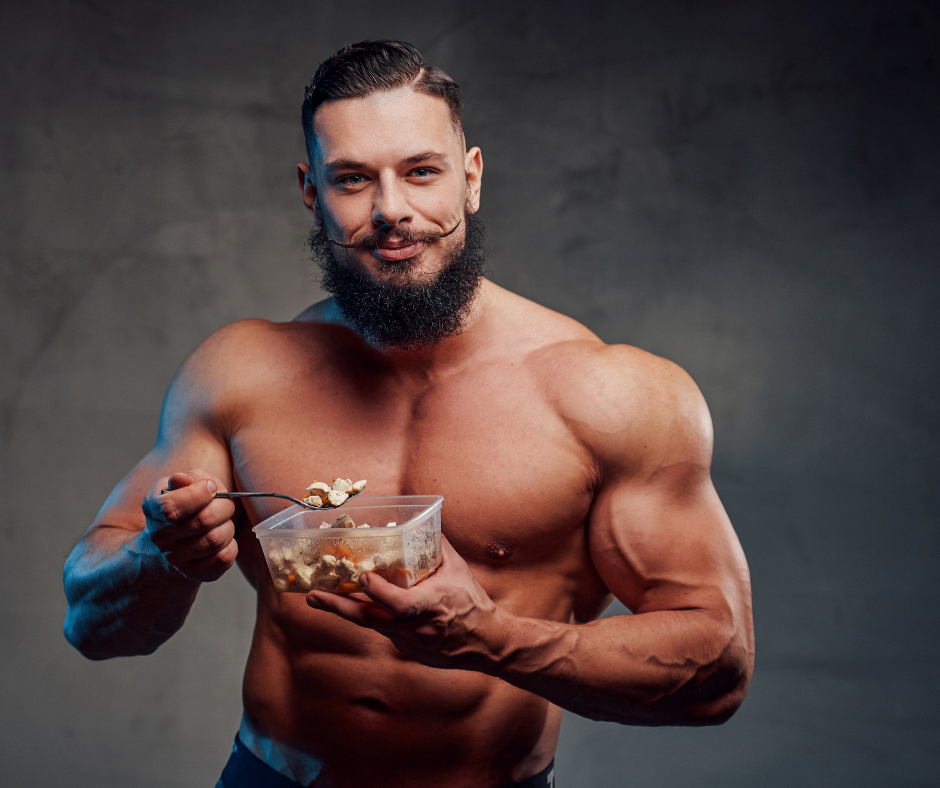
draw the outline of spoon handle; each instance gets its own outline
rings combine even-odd
[[[275,493],[247,492],[216,492],[215,498],[245,498],[274,497],[290,501],[309,510],[318,511],[328,511],[336,509],[343,505],[360,493],[362,491],[358,491],[349,495],[345,501],[337,506],[329,505],[325,505],[318,507],[311,506],[298,499],[287,495]]]
[[[287,500],[299,505],[311,508],[299,500],[290,496],[282,494],[274,493],[246,492],[217,492],[215,495],[216,498],[228,498],[232,499],[237,498],[275,497]]]

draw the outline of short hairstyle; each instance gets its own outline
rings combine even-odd
[[[462,129],[463,102],[458,85],[446,74],[436,67],[427,65],[419,51],[414,46],[402,41],[378,40],[347,45],[320,64],[312,81],[306,88],[302,111],[302,121],[308,153],[312,161],[314,131],[313,122],[315,111],[323,103],[330,100],[363,97],[379,91],[386,91],[409,85],[415,90],[444,100],[449,108],[452,122],[458,130]]]

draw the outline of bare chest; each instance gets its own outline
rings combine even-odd
[[[555,566],[564,573],[585,561],[584,523],[591,504],[594,481],[591,459],[531,380],[511,364],[480,367],[439,381],[420,384],[387,375],[322,376],[283,386],[271,385],[231,436],[234,477],[239,489],[281,491],[297,496],[313,480],[329,481],[338,476],[369,480],[366,495],[438,494],[444,496],[443,532],[467,561],[481,568]],[[277,502],[261,501],[247,509],[249,520],[256,523],[281,508]]]

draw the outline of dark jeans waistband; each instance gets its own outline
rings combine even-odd
[[[296,788],[299,784],[277,772],[259,759],[245,747],[240,738],[236,735],[232,752],[219,780],[215,788]],[[554,777],[554,759],[546,768],[539,773],[522,781],[503,786],[503,788],[557,788]]]

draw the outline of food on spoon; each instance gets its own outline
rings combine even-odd
[[[353,494],[359,493],[365,488],[367,481],[361,480],[354,483],[349,479],[337,478],[333,479],[332,487],[324,482],[315,481],[306,488],[305,495],[302,499],[305,504],[317,508],[328,505],[334,507],[340,506]]]

